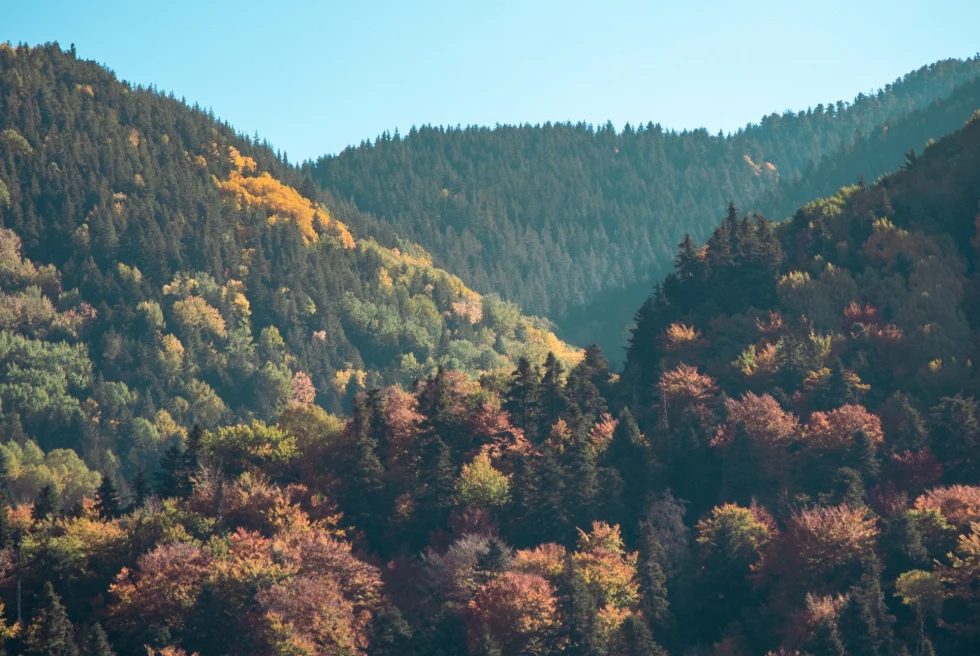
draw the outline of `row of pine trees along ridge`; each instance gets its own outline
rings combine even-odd
[[[598,345],[579,350],[560,341],[547,321],[523,315],[514,303],[473,291],[390,223],[361,212],[357,194],[332,195],[271,148],[164,94],[119,83],[109,71],[51,47],[0,46],[0,597],[0,642],[9,654],[225,654],[424,655],[481,654],[876,656],[980,652],[980,379],[975,368],[980,331],[980,113],[919,152],[909,151],[897,172],[800,205],[782,222],[739,209],[724,186],[711,187],[713,227],[677,241],[671,269],[637,311],[623,367],[612,367]],[[924,99],[937,78],[952,88],[971,61],[938,65],[904,80],[901,93]],[[939,105],[926,103],[913,120],[926,122]]]

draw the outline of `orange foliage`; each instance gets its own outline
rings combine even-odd
[[[603,413],[592,427],[589,434],[590,441],[596,452],[600,454],[605,452],[611,441],[618,421],[612,417],[609,413]]]
[[[475,648],[483,633],[489,633],[505,654],[535,654],[548,652],[548,641],[560,626],[560,622],[554,588],[541,576],[516,572],[507,572],[481,586],[467,607],[467,623],[471,648]]]
[[[210,566],[210,556],[199,547],[187,544],[158,545],[154,550],[139,558],[135,572],[123,567],[108,591],[114,600],[109,609],[109,619],[112,626],[127,632],[139,631],[147,626],[155,625],[179,631],[185,624],[197,601]]]
[[[315,399],[316,390],[309,376],[301,371],[297,371],[292,378],[290,405],[308,406],[312,405]]]
[[[594,522],[590,534],[579,529],[578,549],[573,555],[573,563],[600,606],[609,605],[618,608],[629,608],[635,605],[639,599],[639,588],[636,579],[636,569],[637,555],[625,551],[618,524],[611,526],[603,522]]]
[[[787,446],[797,439],[799,432],[799,421],[793,414],[784,410],[774,398],[767,394],[758,396],[750,392],[743,395],[742,400],[727,399],[725,403],[728,419],[727,424],[720,426],[713,442],[713,446],[724,446],[731,442],[734,436],[736,427],[741,423],[749,437],[764,447],[775,449]]]
[[[704,400],[713,394],[716,388],[715,379],[698,373],[697,368],[681,363],[675,369],[662,373],[658,383],[658,388],[668,401],[683,400],[695,402]]]
[[[938,512],[951,524],[961,531],[974,522],[980,522],[980,486],[953,485],[953,486],[933,488],[916,499],[914,507],[918,510],[933,510]]]
[[[512,569],[518,572],[539,575],[549,580],[553,580],[560,576],[563,570],[567,551],[563,546],[552,543],[546,543],[531,549],[518,550],[515,554],[512,563]]]
[[[695,343],[699,340],[701,333],[694,328],[678,322],[674,322],[665,330],[661,340],[666,350],[676,350],[682,347]]]
[[[884,437],[880,419],[875,415],[868,412],[863,406],[848,404],[827,413],[817,412],[812,414],[804,432],[805,444],[811,448],[828,449],[845,448],[851,444],[854,434],[862,429],[873,443],[881,443]]]

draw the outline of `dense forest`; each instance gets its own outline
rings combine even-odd
[[[320,190],[282,155],[174,98],[117,82],[111,73],[58,48],[0,48],[0,650],[25,655],[256,655],[899,656],[980,653],[980,374],[980,111],[919,151],[903,151],[900,170],[803,204],[778,222],[721,200],[706,238],[678,237],[671,270],[636,311],[625,364],[617,373],[596,345],[578,351],[498,297],[477,295],[384,222]],[[859,158],[898,147],[885,137],[868,137],[849,148]],[[931,104],[906,120],[922,123],[942,105]],[[948,120],[972,101],[964,85]]]
[[[730,135],[712,135],[703,129],[678,133],[652,123],[615,130],[612,125],[562,124],[453,128],[423,126],[405,135],[384,133],[375,140],[318,160],[311,170],[317,182],[339,198],[348,199],[432,252],[438,265],[457,275],[477,291],[493,292],[559,324],[572,342],[598,341],[618,362],[631,308],[640,303],[653,283],[670,271],[674,246],[687,231],[698,241],[707,237],[717,221],[717,209],[732,199],[740,206],[782,220],[803,203],[854,182],[861,175],[871,181],[901,165],[903,153],[961,127],[977,105],[962,101],[946,102],[957,86],[975,81],[980,73],[980,58],[944,61],[917,70],[871,94],[802,111],[773,114]]]

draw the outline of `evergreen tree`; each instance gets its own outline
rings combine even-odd
[[[186,497],[190,495],[193,491],[193,479],[197,476],[201,463],[203,430],[199,424],[195,423],[189,432],[186,442],[186,447],[183,453],[183,461],[179,478],[179,485],[182,495]]]
[[[389,602],[383,602],[380,608],[372,614],[370,632],[370,651],[372,655],[381,656],[406,656],[414,652],[412,642],[413,632],[412,628],[402,615],[398,607]]]
[[[562,369],[560,361],[550,351],[544,365],[544,372],[539,389],[538,429],[536,433],[537,441],[545,439],[549,433],[551,428],[558,420],[565,411],[568,401],[566,397],[562,377]]]
[[[845,656],[846,652],[843,644],[836,624],[832,618],[822,618],[816,624],[813,635],[806,645],[806,651],[815,656]]]
[[[8,503],[6,493],[0,487],[0,550],[6,549],[13,546],[14,540],[14,528],[11,523],[10,512],[10,507]]]
[[[619,628],[615,646],[611,653],[615,656],[667,656],[667,652],[655,642],[652,633],[641,617],[631,613],[623,622]]]
[[[79,656],[79,651],[75,643],[73,626],[68,618],[64,607],[50,582],[44,586],[40,601],[41,605],[36,612],[26,632],[25,653],[29,656]]]
[[[115,656],[115,652],[112,649],[105,632],[100,624],[96,623],[90,627],[86,634],[85,640],[81,650],[81,656]]]
[[[505,396],[503,407],[510,413],[512,424],[526,431],[535,427],[539,402],[539,387],[541,383],[541,375],[537,366],[533,366],[526,357],[521,357],[513,374],[509,388]]]
[[[623,506],[616,521],[623,526],[632,526],[632,518],[637,517],[649,490],[650,474],[648,447],[633,417],[628,408],[623,408],[605,455],[606,463],[618,470],[624,484]]]
[[[142,507],[145,501],[150,496],[151,492],[146,473],[146,467],[141,463],[137,466],[136,471],[130,484],[133,499],[132,504],[133,508],[138,508]]]
[[[44,520],[57,513],[61,503],[58,492],[53,483],[49,483],[42,488],[34,501],[32,512],[34,519],[38,521]]]
[[[880,470],[880,464],[878,458],[876,445],[862,429],[855,433],[851,447],[849,461],[861,474],[866,486],[871,486],[877,481]]]
[[[185,461],[184,454],[179,444],[174,442],[166,450],[160,462],[160,471],[156,473],[157,483],[157,491],[161,498],[172,498],[182,496],[184,487],[183,482],[184,467]]]
[[[670,620],[670,607],[667,594],[666,579],[661,563],[665,558],[665,549],[658,539],[652,526],[648,521],[640,521],[637,569],[637,576],[642,596],[640,606],[644,616],[654,628],[661,630],[666,628]]]
[[[359,395],[354,398],[352,414],[347,427],[348,437],[348,447],[342,473],[343,485],[342,489],[343,507],[348,520],[354,525],[365,530],[370,540],[380,539],[380,530],[388,514],[384,504],[384,470],[378,457],[375,442],[371,435],[370,412],[363,395]]]
[[[96,509],[101,517],[105,520],[111,520],[119,515],[120,507],[120,501],[118,493],[110,475],[103,473],[101,482],[96,495]]]

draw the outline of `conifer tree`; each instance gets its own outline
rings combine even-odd
[[[649,628],[641,617],[631,613],[623,622],[619,628],[614,649],[610,652],[612,656],[667,656],[666,651],[656,643]]]
[[[378,530],[388,515],[383,505],[384,489],[384,470],[378,457],[375,442],[371,435],[370,412],[363,394],[354,397],[352,414],[348,426],[348,446],[346,459],[342,474],[343,483],[342,492],[344,501],[343,506],[348,520],[354,525],[365,530],[370,538],[378,539]]]
[[[151,491],[146,473],[146,467],[141,463],[137,466],[136,471],[130,484],[130,488],[132,492],[132,507],[137,508],[142,507],[145,501],[150,495]]]
[[[160,471],[156,473],[158,494],[164,499],[169,498],[180,497],[183,492],[182,478],[184,470],[185,458],[180,445],[175,442],[168,447],[160,461]]]
[[[640,607],[644,615],[654,628],[662,630],[668,625],[670,617],[670,608],[667,595],[666,578],[661,563],[665,556],[663,546],[657,538],[652,526],[648,521],[641,521],[639,528],[637,575],[642,596]]]
[[[74,628],[68,617],[59,597],[55,592],[52,585],[49,581],[44,587],[40,600],[41,604],[34,616],[26,632],[25,653],[29,656],[79,656],[79,650],[75,643]]]
[[[837,626],[833,618],[826,617],[820,619],[815,626],[813,635],[806,645],[806,651],[815,656],[845,656],[846,654]]]
[[[85,640],[82,646],[81,652],[81,656],[115,656],[115,652],[112,649],[107,636],[100,623],[96,623],[90,627],[86,633]]]
[[[549,433],[551,427],[555,424],[565,411],[568,402],[562,380],[562,369],[560,361],[550,351],[544,363],[544,372],[539,388],[537,441],[545,439]]]
[[[877,447],[864,430],[860,430],[855,433],[851,447],[849,461],[861,474],[866,486],[873,486],[879,477],[880,467],[877,452]]]
[[[40,521],[48,518],[57,512],[60,506],[60,498],[57,490],[53,483],[48,483],[40,491],[34,502],[32,513],[35,520]]]
[[[525,431],[535,426],[538,405],[539,387],[541,383],[541,375],[537,366],[533,366],[527,358],[521,357],[511,379],[510,386],[505,397],[503,406],[510,414],[512,423]]]
[[[96,505],[96,509],[101,517],[105,520],[111,520],[119,515],[120,507],[120,501],[118,493],[112,478],[109,474],[103,474],[101,482],[97,492]]]
[[[6,494],[0,487],[0,550],[6,549],[13,546],[14,540],[14,529],[11,523],[10,512],[10,507],[8,503]]]
[[[632,526],[633,518],[637,517],[648,491],[650,476],[649,458],[647,445],[629,409],[623,408],[605,456],[606,463],[618,470],[624,484],[623,507],[617,523],[624,526]]]

